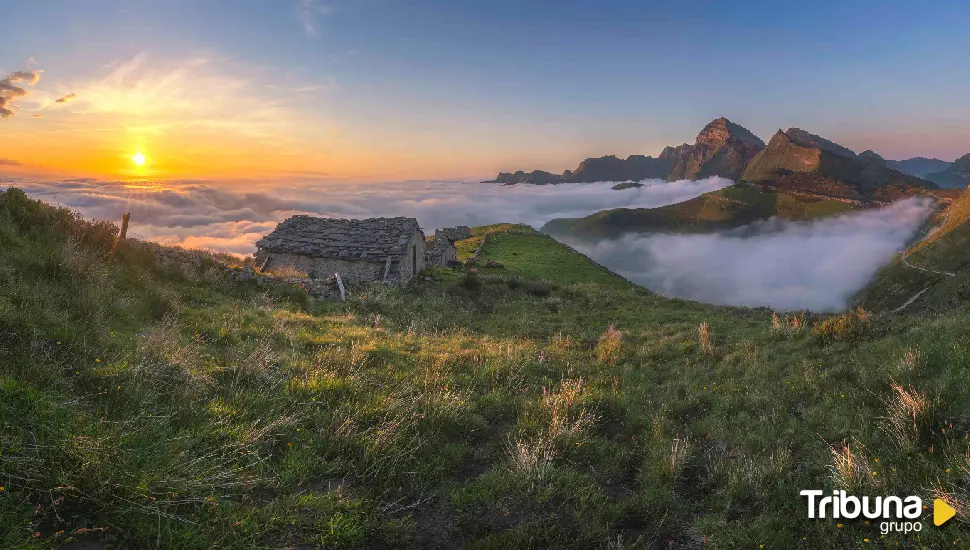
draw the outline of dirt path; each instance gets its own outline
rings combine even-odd
[[[949,222],[951,210],[948,206],[946,213],[946,217],[943,223],[935,230],[931,231],[921,240],[904,251],[902,251],[902,264],[909,268],[925,272],[939,274],[947,276],[954,277],[954,273],[949,272],[932,270],[914,266],[908,263],[907,257],[911,249],[923,243],[938,231],[942,229]],[[931,288],[927,287],[915,294],[899,307],[893,310],[893,313],[900,312],[914,302],[921,296]]]
[[[903,304],[899,307],[893,310],[893,313],[897,313],[901,311],[912,303],[927,291],[929,290],[929,286],[911,297]]]
[[[923,243],[938,231],[942,229],[949,222],[950,214],[950,207],[948,207],[946,213],[946,217],[943,223],[935,230],[930,232],[922,239],[917,243],[913,245],[906,250],[902,252],[902,263],[907,267],[925,272],[939,274],[947,276],[954,277],[955,273],[943,271],[939,271],[923,268],[909,264],[907,257],[911,249]]]

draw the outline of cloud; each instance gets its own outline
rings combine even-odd
[[[143,52],[133,57],[118,60],[108,66],[106,72],[95,77],[68,83],[75,92],[61,99],[73,99],[74,110],[81,113],[114,116],[130,133],[147,134],[214,130],[224,137],[227,129],[237,136],[266,139],[275,138],[299,141],[309,127],[313,132],[323,125],[319,120],[312,122],[287,105],[288,98],[278,91],[263,91],[265,82],[273,78],[272,74],[265,74],[252,67],[239,68],[229,60],[200,54],[185,58],[172,58]]]
[[[592,245],[570,243],[587,255],[633,281],[664,294],[710,303],[744,306],[768,306],[778,310],[838,311],[845,308],[850,300],[899,249],[903,248],[929,214],[930,202],[920,199],[908,199],[877,210],[868,210],[806,223],[774,220],[723,233],[699,235],[630,235]]]
[[[546,186],[504,186],[493,184],[445,182],[341,183],[299,181],[291,183],[257,184],[245,181],[235,184],[183,181],[160,183],[143,183],[79,179],[55,181],[41,181],[22,178],[8,182],[38,198],[77,210],[87,217],[116,220],[125,212],[131,212],[131,230],[133,234],[171,244],[181,244],[250,254],[256,240],[272,230],[279,221],[298,213],[327,216],[357,218],[404,215],[416,217],[426,233],[440,227],[508,222],[525,223],[538,227],[553,218],[563,216],[583,216],[602,209],[618,207],[651,207],[678,202],[728,185],[731,181],[717,178],[677,182],[647,181],[645,187],[618,191],[610,190],[611,183]]]
[[[23,166],[23,163],[20,162],[12,159],[0,158],[0,166]]]
[[[315,0],[298,0],[296,8],[296,14],[297,18],[307,35],[314,36],[317,34],[317,18],[322,15],[329,13],[329,8],[321,5]]]
[[[349,218],[405,215],[417,218],[426,233],[442,227],[510,222],[539,226],[556,217],[578,217],[611,207],[648,208],[677,203],[731,184],[729,180],[714,178],[696,181],[645,181],[645,187],[614,191],[609,183],[542,186],[423,181],[383,183],[323,182],[293,176],[296,181],[271,183],[184,181],[160,182],[128,182],[81,179],[50,181],[16,178],[7,182],[45,201],[68,206],[91,218],[119,220],[123,212],[131,212],[131,234],[165,243],[245,254],[254,252],[254,243],[285,218],[298,213]],[[867,210],[805,224],[774,219],[723,233],[700,235],[630,235],[592,245],[568,243],[629,279],[661,293],[710,303],[746,306],[769,306],[779,310],[833,311],[843,309],[851,298],[898,249],[903,248],[930,212],[929,202],[912,198],[878,210]]]
[[[11,117],[14,113],[13,109],[15,101],[20,98],[28,95],[29,91],[23,87],[16,85],[21,83],[32,86],[38,82],[41,71],[37,70],[30,71],[15,71],[4,78],[0,80],[0,119],[5,119]]]
[[[76,98],[76,94],[74,93],[70,93],[53,101],[56,103],[66,103]]]

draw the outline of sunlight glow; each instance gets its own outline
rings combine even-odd
[[[139,150],[136,154],[131,157],[131,159],[135,164],[139,166],[143,166],[146,162],[146,158],[144,154]]]

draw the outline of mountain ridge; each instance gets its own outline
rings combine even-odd
[[[714,176],[723,177],[734,180],[740,176],[746,163],[765,146],[764,142],[749,130],[723,117],[719,117],[706,125],[697,136],[694,144],[686,144],[665,147],[657,157],[641,155],[631,155],[624,159],[611,155],[587,158],[579,164],[575,170],[565,170],[561,176],[543,170],[507,172],[500,172],[495,179],[483,183],[522,184],[590,183],[600,181],[619,181],[651,179],[664,179],[671,181],[682,179],[701,179]]]
[[[922,194],[938,187],[932,182],[894,170],[879,162],[883,158],[869,151],[862,157],[838,144],[796,128],[788,131],[778,130],[765,148],[748,163],[741,177],[741,181],[768,184],[784,189],[817,192],[850,198],[871,198],[879,200],[893,200],[907,196]],[[838,153],[845,150],[852,155]]]

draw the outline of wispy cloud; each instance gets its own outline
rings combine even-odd
[[[12,159],[0,158],[0,166],[22,166],[23,164],[19,161],[14,160]]]
[[[54,101],[56,103],[65,103],[69,102],[73,100],[77,97],[75,93],[70,93],[66,95],[59,98]]]
[[[321,4],[316,0],[298,0],[295,11],[298,20],[307,35],[314,36],[318,33],[317,19],[325,14],[329,13],[329,8]]]
[[[38,82],[42,71],[38,70],[33,70],[29,71],[15,71],[4,78],[0,80],[0,120],[13,116],[14,112],[14,103],[20,98],[28,95],[29,91],[20,85],[28,86],[32,86]]]
[[[109,73],[89,80],[73,83],[76,92],[57,100],[72,100],[78,112],[121,115],[127,128],[137,133],[157,133],[177,127],[194,127],[228,129],[249,136],[289,135],[299,125],[300,118],[284,105],[284,98],[277,92],[263,92],[266,76],[243,77],[227,67],[228,61],[198,55],[183,59],[166,59],[143,52],[131,58],[117,61],[108,66]]]

